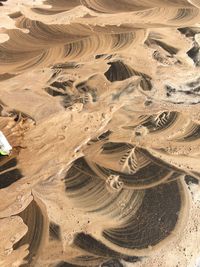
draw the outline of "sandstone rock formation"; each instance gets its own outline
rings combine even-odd
[[[199,188],[200,170],[200,0],[20,0],[0,0],[0,128],[13,148],[10,156],[0,156],[0,266],[4,267],[21,266],[48,267],[115,266],[194,267],[200,255],[200,192]]]

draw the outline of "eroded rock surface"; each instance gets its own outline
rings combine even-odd
[[[40,267],[120,267],[124,266],[189,267],[197,266],[200,253],[200,196],[199,184],[200,174],[200,2],[196,0],[116,0],[45,0],[9,0],[0,2],[0,129],[7,138],[13,149],[10,156],[0,156],[0,266],[5,267],[29,266]]]

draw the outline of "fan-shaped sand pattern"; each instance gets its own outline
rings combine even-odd
[[[138,267],[146,259],[150,259],[154,253],[180,239],[188,224],[191,206],[191,198],[188,188],[192,183],[199,185],[200,173],[200,27],[200,1],[196,0],[73,0],[19,0],[1,0],[0,6],[0,128],[14,149],[9,156],[0,156],[0,230],[2,238],[0,242],[0,266],[73,267],[83,266],[100,267],[125,266],[129,263]],[[166,267],[176,267],[171,262]]]

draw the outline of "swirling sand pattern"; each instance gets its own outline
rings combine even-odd
[[[0,266],[73,267],[83,266],[104,267],[139,266],[151,266],[151,260],[161,248],[166,248],[176,240],[180,239],[187,226],[192,205],[188,187],[192,184],[199,185],[200,173],[200,78],[199,70],[200,62],[200,0],[76,0],[72,1],[66,0],[0,0],[0,130],[4,132],[13,149],[9,156],[0,156],[0,231],[3,238],[0,242]],[[166,267],[176,267],[172,260]],[[154,266],[166,266],[164,262],[162,264],[154,262]],[[188,267],[188,263],[184,262],[177,266]]]

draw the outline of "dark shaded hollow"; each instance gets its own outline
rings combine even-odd
[[[141,260],[141,258],[136,256],[130,256],[120,253],[117,252],[111,249],[107,246],[90,235],[84,233],[80,233],[76,235],[74,241],[74,245],[86,252],[93,253],[91,254],[97,255],[103,257],[113,259],[111,258],[118,259],[123,259],[128,262],[136,262]]]
[[[148,248],[148,246],[153,246],[157,244],[161,241],[165,239],[174,229],[177,223],[178,217],[179,212],[181,208],[181,198],[178,183],[176,181],[163,185],[158,186],[147,190],[142,204],[134,216],[124,225],[119,228],[107,229],[103,231],[103,236],[112,243],[120,247],[132,249],[139,249]]]
[[[13,249],[17,249],[23,245],[28,244],[29,244],[29,253],[27,257],[24,259],[28,262],[26,263],[21,265],[20,267],[27,267],[34,266],[34,261],[38,251],[40,247],[40,243],[42,239],[43,235],[46,230],[44,228],[44,218],[41,210],[37,203],[33,200],[25,210],[18,214],[23,220],[23,222],[27,225],[28,229],[28,231],[24,237],[16,243],[14,244]]]
[[[190,175],[186,175],[185,177],[185,181],[187,185],[194,184],[199,184],[199,180],[196,178]]]
[[[23,176],[20,171],[19,169],[16,169],[12,170],[5,172],[2,174],[0,174],[0,189],[5,188],[11,185],[23,177]]]
[[[61,238],[60,226],[52,222],[50,222],[49,227],[49,236],[50,240],[60,240]]]

